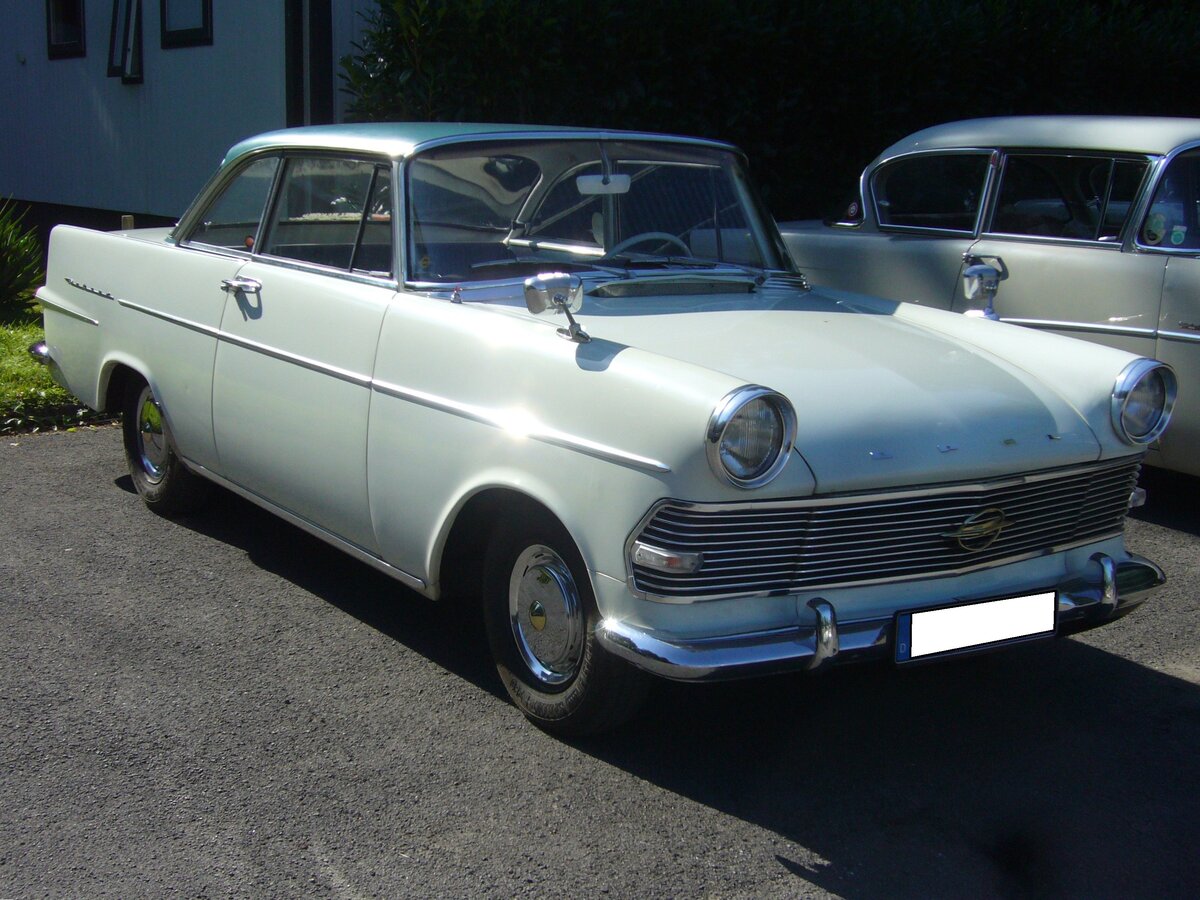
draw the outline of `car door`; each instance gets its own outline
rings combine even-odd
[[[969,251],[973,259],[995,264],[1004,274],[994,306],[1003,321],[1059,332],[1146,356],[1154,356],[1164,262],[1162,256],[1134,251],[1131,220],[1140,188],[1149,173],[1149,159],[1072,153],[1006,153],[985,232]],[[953,309],[964,311],[974,306],[956,290]]]
[[[215,366],[213,390],[214,429],[223,477],[370,553],[377,552],[366,490],[366,442],[371,378],[383,315],[395,293],[392,263],[391,169],[385,161],[295,154],[285,159],[265,233],[251,258],[228,290]]]
[[[1179,155],[1169,162],[1156,189],[1152,203],[1136,239],[1147,254],[1154,254],[1166,260],[1155,357],[1174,367],[1179,383],[1179,392],[1172,422],[1161,441],[1159,462],[1166,467],[1200,476],[1200,150],[1192,150]]]
[[[995,151],[983,147],[910,153],[884,160],[865,172],[862,182],[863,202],[853,198],[829,221],[781,223],[781,236],[796,266],[815,286],[842,289],[946,309],[953,307],[964,255],[975,239],[989,183],[993,179]]]
[[[154,363],[148,373],[157,397],[161,399],[176,445],[189,461],[216,471],[218,463],[213,434],[211,382],[225,300],[222,285],[232,280],[248,259],[253,237],[258,232],[279,163],[278,155],[267,154],[247,161],[220,183],[212,186],[201,210],[182,224],[178,246],[162,249],[163,265],[147,264],[134,277],[154,278],[154,291],[135,307],[172,326],[151,335],[144,352]]]

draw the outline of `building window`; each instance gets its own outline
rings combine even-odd
[[[120,76],[124,84],[137,84],[143,81],[142,13],[140,0],[114,0],[113,7],[108,64],[108,76]]]
[[[194,46],[209,45],[213,44],[212,13],[211,0],[160,0],[161,48],[166,49]]]
[[[48,58],[59,59],[85,56],[85,36],[83,0],[46,0],[47,20],[47,36]]]

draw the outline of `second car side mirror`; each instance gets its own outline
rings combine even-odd
[[[984,302],[984,308],[967,310],[966,315],[999,320],[999,316],[994,309],[994,299],[998,291],[1001,274],[999,270],[993,266],[982,263],[976,263],[965,268],[963,272],[963,290],[965,299],[970,303]]]

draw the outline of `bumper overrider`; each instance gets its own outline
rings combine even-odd
[[[751,633],[690,640],[669,640],[620,621],[606,618],[599,626],[596,633],[608,651],[652,673],[670,679],[688,681],[712,681],[800,670],[818,671],[834,663],[895,658],[896,615],[840,623],[835,607],[827,601],[816,597],[808,603],[815,615],[815,624]],[[1056,587],[1055,634],[1062,635],[1097,627],[1129,612],[1165,583],[1165,574],[1155,563],[1133,554],[1119,561],[1104,553],[1092,555],[1089,576],[1072,579]],[[983,652],[1030,639],[1023,638],[974,648],[959,653]]]

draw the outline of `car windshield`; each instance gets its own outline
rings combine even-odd
[[[667,142],[560,139],[496,142],[438,147],[416,156],[407,167],[408,279],[413,282],[456,283],[518,277],[554,266],[572,271],[647,268],[709,269],[722,265],[768,269],[785,269],[769,217],[762,214],[735,154],[718,148]]]

